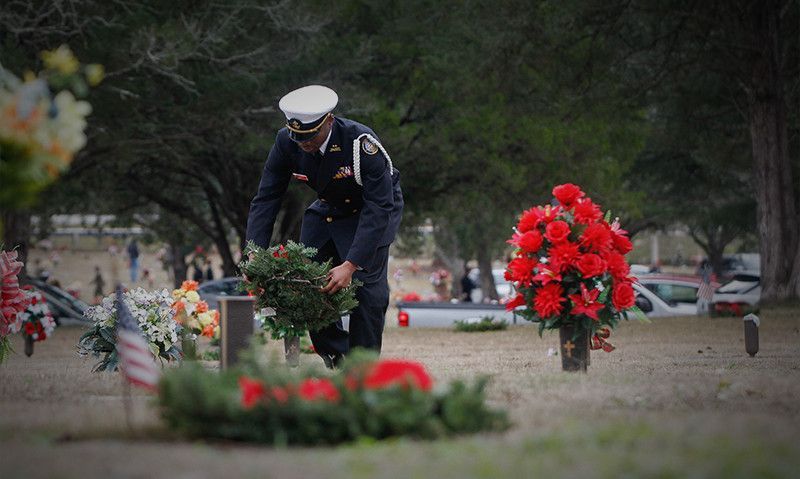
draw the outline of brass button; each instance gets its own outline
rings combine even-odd
[[[344,203],[349,203],[352,201],[348,198],[347,197],[344,201],[346,202]]]
[[[333,218],[329,216],[330,217],[326,217],[326,221],[329,223],[331,223],[333,220]]]

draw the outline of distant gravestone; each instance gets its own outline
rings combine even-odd
[[[218,298],[220,310],[220,365],[222,369],[231,368],[238,360],[239,354],[249,347],[250,341],[254,333],[254,314],[255,298],[248,296],[224,296]]]
[[[746,352],[752,357],[759,351],[759,333],[760,319],[754,314],[748,314],[743,318],[744,322],[744,332]]]

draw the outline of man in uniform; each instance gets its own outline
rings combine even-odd
[[[268,246],[282,199],[291,181],[300,181],[315,191],[318,197],[306,210],[303,217],[300,242],[318,250],[316,261],[334,260],[324,292],[333,294],[356,278],[364,283],[355,293],[360,305],[350,313],[349,333],[343,329],[340,321],[310,335],[314,346],[328,367],[333,367],[353,347],[365,347],[379,352],[389,299],[389,288],[387,276],[389,246],[394,240],[402,216],[403,202],[398,170],[393,168],[391,159],[373,131],[360,123],[333,115],[332,111],[338,102],[338,95],[326,86],[310,85],[290,92],[280,100],[279,105],[286,117],[286,126],[279,130],[264,167],[258,191],[251,204],[247,228],[247,239],[263,247]]]

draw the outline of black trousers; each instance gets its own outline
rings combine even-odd
[[[363,282],[363,286],[356,289],[356,295],[359,305],[350,313],[349,332],[344,330],[341,320],[315,332],[311,332],[310,336],[315,349],[321,355],[345,355],[353,348],[359,347],[371,349],[380,352],[382,343],[382,337],[389,300],[389,288],[387,276],[389,245],[377,249],[375,256],[370,265],[359,265],[364,269],[354,273],[353,278]],[[314,260],[322,262],[331,259],[333,266],[339,266],[342,262],[333,242],[329,241],[318,252]]]

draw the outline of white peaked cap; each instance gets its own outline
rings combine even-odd
[[[281,98],[279,103],[279,107],[284,113],[287,119],[296,119],[303,123],[310,123],[322,117],[334,109],[338,102],[338,95],[331,89],[327,87],[319,85],[310,85],[292,91]]]

